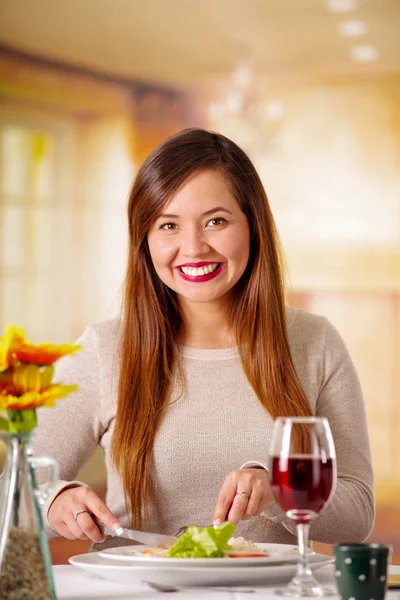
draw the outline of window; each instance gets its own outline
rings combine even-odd
[[[0,114],[0,332],[10,322],[23,326],[29,338],[39,341],[62,341],[71,339],[71,320],[73,316],[67,305],[69,287],[74,284],[68,248],[73,248],[73,207],[72,194],[69,194],[73,177],[69,148],[71,135],[66,129],[44,121],[2,118]]]

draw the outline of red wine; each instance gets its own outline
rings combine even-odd
[[[330,496],[334,481],[334,467],[332,459],[327,458],[323,463],[322,459],[299,455],[287,458],[273,457],[271,479],[271,488],[279,504],[292,518],[306,519],[313,515],[309,513],[319,513]]]

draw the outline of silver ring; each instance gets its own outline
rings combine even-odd
[[[79,510],[73,514],[74,518],[75,522],[76,521],[79,514],[84,513],[88,513],[89,515],[89,511],[87,510]]]

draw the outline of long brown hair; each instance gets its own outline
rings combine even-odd
[[[187,129],[169,138],[154,150],[138,172],[130,195],[128,207],[129,245],[122,318],[121,361],[117,414],[112,444],[112,458],[121,475],[127,504],[135,526],[140,527],[147,508],[150,491],[150,478],[154,440],[164,412],[170,400],[173,373],[180,365],[178,338],[182,324],[175,293],[164,284],[155,273],[147,243],[147,234],[161,210],[192,174],[205,169],[217,170],[225,176],[242,211],[247,217],[251,229],[250,254],[248,264],[232,295],[229,317],[234,328],[244,371],[260,401],[273,418],[280,416],[311,416],[311,408],[297,376],[291,357],[287,334],[282,266],[279,241],[274,221],[263,186],[251,161],[237,145],[222,135],[199,129]]]

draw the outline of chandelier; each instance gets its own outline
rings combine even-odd
[[[246,151],[252,155],[266,152],[270,150],[284,117],[284,108],[282,102],[262,93],[261,85],[255,83],[255,74],[251,61],[245,59],[240,61],[232,73],[227,83],[223,84],[209,104],[208,113],[210,127],[217,130],[232,139]]]

